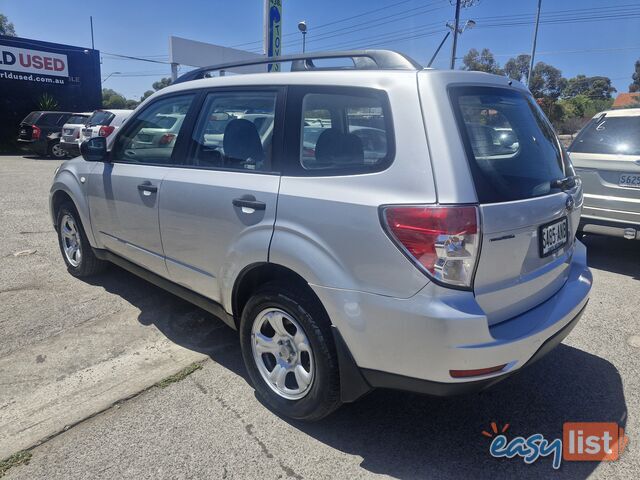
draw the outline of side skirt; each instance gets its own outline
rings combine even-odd
[[[96,257],[102,260],[108,261],[159,287],[207,311],[220,319],[236,331],[236,325],[233,316],[224,310],[220,304],[173,282],[164,278],[109,251],[100,249],[94,249],[94,253]]]

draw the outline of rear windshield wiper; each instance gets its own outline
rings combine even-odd
[[[569,190],[575,187],[576,183],[576,176],[568,176],[563,178],[552,180],[550,183],[551,188],[558,188],[564,191]]]

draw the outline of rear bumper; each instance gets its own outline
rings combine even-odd
[[[76,142],[70,143],[72,142],[65,142],[61,140],[60,142],[60,146],[70,155],[75,156],[79,156],[80,154],[80,148],[78,143]]]
[[[582,214],[578,230],[587,233],[592,233],[601,235],[605,235],[623,238],[640,240],[640,223],[634,223],[605,218],[601,216],[586,215]]]
[[[491,326],[471,292],[449,289],[430,283],[419,293],[407,300],[349,291],[312,286],[322,301],[364,380],[372,387],[394,388],[438,395],[447,395],[470,392],[485,388],[518,371],[547,353],[565,338],[578,321],[588,301],[592,280],[591,273],[586,264],[586,248],[580,242],[576,242],[568,279],[564,286],[550,298],[536,307],[518,316]],[[487,368],[499,365],[506,365],[501,371],[487,375],[464,379],[451,377],[450,370],[467,370]]]

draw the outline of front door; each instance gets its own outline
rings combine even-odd
[[[269,245],[275,221],[277,198],[280,180],[277,164],[281,142],[281,105],[282,97],[278,89],[261,89],[237,91],[228,89],[208,92],[196,122],[184,167],[172,168],[164,179],[160,201],[160,225],[167,267],[172,280],[216,301],[222,302],[221,294],[222,284],[239,272],[231,271],[238,265],[267,261]]]
[[[98,165],[89,177],[89,202],[93,231],[101,246],[159,275],[167,276],[158,220],[158,204],[163,192],[163,180],[173,162],[173,153],[178,135],[172,134],[171,141],[156,145],[147,145],[138,141],[141,130],[163,125],[167,114],[186,116],[193,99],[193,93],[164,97],[149,105],[127,124],[116,140],[110,156],[110,162]]]

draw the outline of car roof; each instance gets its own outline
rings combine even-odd
[[[609,110],[598,113],[592,118],[597,118],[605,114],[608,117],[623,117],[640,116],[640,108],[629,108],[627,109],[621,109]]]
[[[348,70],[329,70],[257,73],[220,76],[187,81],[166,87],[149,97],[143,104],[154,98],[168,94],[204,88],[243,86],[273,86],[320,85],[346,86],[376,88],[384,90],[392,88],[396,84],[404,82],[415,82],[418,75],[445,83],[475,83],[490,84],[498,86],[507,85],[526,90],[521,84],[506,77],[475,71],[425,69],[421,70]]]

